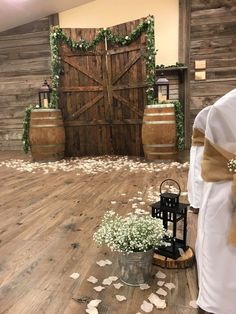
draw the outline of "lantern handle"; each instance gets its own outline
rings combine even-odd
[[[181,193],[181,189],[180,186],[177,181],[176,181],[172,179],[166,179],[163,181],[162,182],[160,186],[160,194],[162,194],[161,190],[162,192],[162,185],[167,181],[171,181],[175,183],[178,187],[179,190],[178,195],[179,197]]]

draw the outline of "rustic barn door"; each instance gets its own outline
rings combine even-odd
[[[86,52],[76,50],[74,51],[63,44],[60,48],[60,55],[62,59],[62,66],[60,78],[60,97],[59,106],[62,110],[65,123],[66,135],[66,156],[100,155],[109,154],[130,155],[134,155],[138,156],[143,154],[141,142],[141,127],[143,111],[146,104],[145,82],[146,78],[146,68],[144,59],[141,56],[146,46],[144,33],[140,38],[128,46],[122,47],[111,46],[106,40],[97,45],[95,50]],[[98,30],[94,29],[63,29],[64,33],[75,41],[79,41],[82,38],[89,42],[95,37]],[[138,20],[113,27],[112,30],[115,34],[124,35],[128,34],[143,20]]]
[[[146,95],[146,68],[145,61],[142,55],[146,52],[146,37],[144,32],[136,41],[127,46],[117,47],[108,43],[107,52],[108,84],[108,100],[111,111],[111,130],[113,149],[116,154],[138,156],[143,155],[141,136],[141,127],[144,108],[147,100]],[[123,35],[130,34],[143,20],[138,20],[111,27],[112,32],[116,35]]]

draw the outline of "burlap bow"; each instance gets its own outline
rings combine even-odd
[[[236,155],[225,150],[218,145],[212,143],[205,137],[204,148],[203,158],[202,165],[202,177],[204,181],[209,182],[214,182],[232,180],[232,193],[234,198],[236,198],[236,174],[230,172],[227,165],[229,160],[234,158]],[[229,232],[228,238],[228,242],[236,247],[236,209],[234,211],[232,222]]]
[[[204,137],[205,135],[203,131],[198,128],[193,128],[192,139],[192,146],[203,146],[204,144]]]

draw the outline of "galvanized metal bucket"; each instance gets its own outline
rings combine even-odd
[[[154,248],[145,252],[122,253],[118,253],[118,262],[120,269],[120,280],[126,284],[132,286],[138,286],[141,284],[148,282],[151,277],[152,269],[152,264],[154,252]]]

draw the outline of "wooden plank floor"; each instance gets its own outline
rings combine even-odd
[[[143,313],[140,309],[140,305],[149,294],[157,290],[156,280],[152,280],[150,289],[142,291],[138,288],[125,286],[118,290],[111,286],[99,293],[93,290],[93,284],[86,281],[89,276],[95,276],[101,281],[112,274],[118,276],[119,272],[116,262],[116,255],[105,248],[97,248],[92,239],[92,235],[97,228],[101,217],[107,209],[114,208],[120,213],[126,213],[132,210],[130,199],[139,195],[137,191],[141,191],[146,205],[145,209],[149,209],[148,192],[152,186],[153,191],[158,191],[161,181],[168,177],[175,179],[180,183],[182,191],[186,191],[186,179],[188,170],[175,168],[156,173],[150,173],[142,170],[134,172],[122,169],[106,173],[88,174],[76,171],[65,172],[61,170],[45,173],[40,170],[33,173],[2,166],[0,170],[1,185],[0,190],[0,313],[23,314],[32,314],[39,313],[58,314],[62,313],[71,314],[85,313],[86,305],[86,300],[99,298],[103,301],[98,307],[99,313],[116,314],[134,314],[138,312]],[[166,297],[167,308],[163,310],[154,309],[152,313],[175,314],[194,314],[198,311],[189,306],[189,302],[197,297],[196,265],[191,268],[183,270],[167,270],[154,266],[153,273],[161,270],[167,274],[167,281],[175,283],[176,288],[170,291]],[[197,216],[189,212],[188,219],[188,242],[190,246],[195,246]],[[101,269],[95,262],[101,259],[109,259],[114,263]],[[9,153],[0,153],[0,162],[12,158],[23,158]],[[116,300],[115,294],[125,295],[128,300],[120,303]],[[80,273],[79,279],[74,280],[69,277],[74,272]],[[74,248],[72,243],[79,243],[78,247]],[[110,203],[116,201],[115,205]]]

